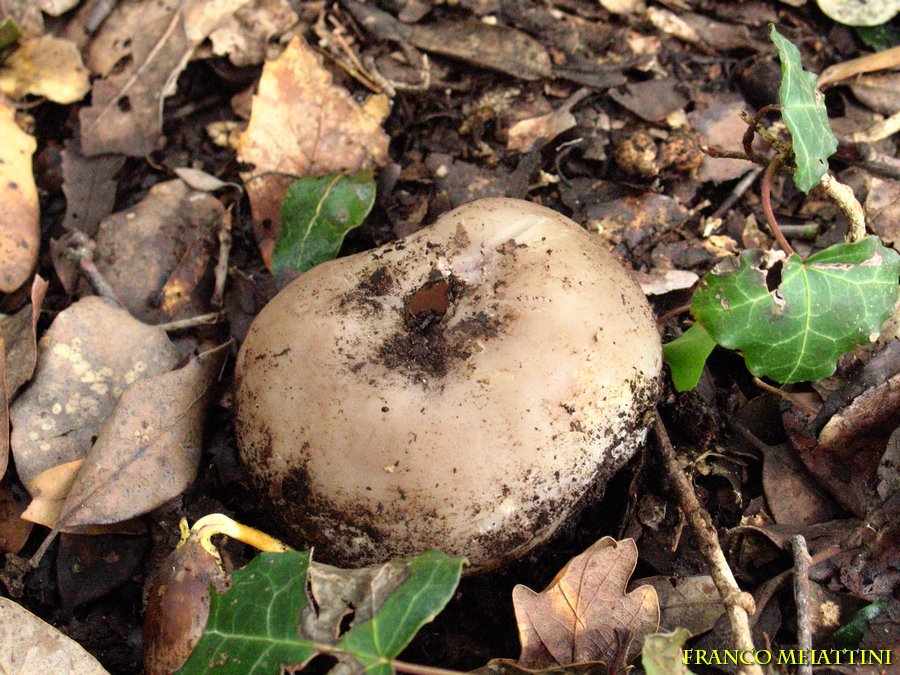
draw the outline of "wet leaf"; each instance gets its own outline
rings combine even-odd
[[[149,537],[114,534],[95,536],[85,536],[74,534],[62,534],[60,538],[56,561],[56,576],[58,589],[63,608],[68,611],[104,596],[130,579],[138,569],[150,547]]]
[[[371,171],[363,171],[350,175],[334,173],[323,177],[309,177],[295,181],[289,188],[282,207],[281,225],[272,257],[272,269],[282,287],[293,278],[319,264],[336,257],[347,232],[359,226],[369,213],[375,201],[376,185]]]
[[[685,641],[691,636],[690,632],[683,628],[677,628],[670,633],[655,633],[647,636],[644,643],[642,654],[642,663],[647,675],[694,675],[684,663],[682,647]]]
[[[148,512],[182,493],[196,477],[202,446],[202,430],[207,407],[231,343],[201,353],[180,369],[146,378],[129,386],[122,394],[113,412],[101,430],[68,494],[57,523],[58,528],[120,522]]]
[[[695,323],[679,337],[663,345],[663,352],[665,361],[671,369],[673,382],[677,392],[692,390],[700,380],[705,363],[717,343],[700,323]]]
[[[394,672],[389,663],[409,642],[419,629],[442,609],[452,596],[458,583],[464,559],[449,557],[437,551],[428,551],[414,558],[378,567],[374,576],[363,575],[370,580],[368,603],[372,610],[365,621],[355,617],[349,630],[339,639],[340,625],[331,626],[331,640],[326,634],[312,639],[303,629],[302,617],[312,612],[329,613],[329,603],[336,599],[319,592],[317,607],[310,607],[306,589],[311,564],[309,552],[292,551],[284,553],[262,553],[244,568],[233,573],[231,588],[225,593],[212,595],[209,617],[203,637],[179,673],[214,673],[277,672],[279,667],[300,668],[319,652],[316,638],[329,647],[329,652],[358,672],[360,668],[373,675]],[[379,593],[375,579],[390,565],[396,567],[385,579],[392,579],[400,564],[401,582],[392,581],[390,593]],[[332,615],[339,624],[344,615]],[[358,609],[366,612],[364,603]]]
[[[251,202],[258,240],[265,260],[269,263],[280,220],[282,205],[289,185],[295,178],[337,172],[353,172],[387,162],[388,137],[381,125],[389,110],[384,96],[373,96],[363,105],[358,104],[346,89],[333,83],[331,73],[322,65],[321,58],[300,36],[294,38],[278,58],[266,64],[253,102],[249,126],[240,138],[239,151],[242,161],[254,164],[256,169],[242,175]]]
[[[743,251],[738,259],[725,260],[703,279],[692,300],[692,312],[717,343],[727,348],[741,350],[751,373],[785,383],[814,380],[831,375],[840,356],[855,346],[866,343],[878,335],[884,321],[891,316],[898,297],[898,275],[900,271],[900,254],[882,245],[877,237],[867,237],[855,243],[835,245],[803,261],[796,253],[784,260],[778,255],[753,249]]]
[[[82,61],[80,52],[73,42],[48,35],[37,38],[23,40],[14,52],[9,55],[0,68],[0,93],[13,98],[21,98],[29,94],[43,97],[60,104],[73,103],[83,98],[90,89],[89,74]]]
[[[81,675],[106,675],[107,671],[86,651],[76,642],[9,599],[0,597],[0,671],[11,673],[77,673]]]
[[[0,204],[4,205],[0,211],[0,294],[14,291],[27,281],[36,263],[40,241],[38,197],[32,171],[32,156],[36,148],[36,140],[20,129],[15,120],[15,109],[0,98],[0,136],[3,140],[3,161],[0,165]]]
[[[522,648],[519,664],[531,668],[545,668],[588,661],[615,662],[619,648],[627,638],[631,638],[627,659],[636,657],[646,634],[656,630],[659,623],[660,611],[656,592],[651,586],[643,586],[626,594],[626,588],[637,561],[637,547],[631,538],[619,542],[605,536],[580,555],[570,560],[543,592],[537,593],[520,584],[513,589],[513,599]]]
[[[881,598],[861,609],[853,615],[848,623],[836,631],[832,637],[832,641],[837,645],[844,648],[853,649],[858,647],[871,622],[884,614],[887,610],[890,598]]]
[[[831,130],[823,96],[816,86],[818,76],[802,69],[800,53],[796,46],[778,33],[772,24],[770,36],[778,49],[782,71],[782,81],[779,91],[782,117],[791,134],[793,154],[797,168],[794,173],[794,182],[799,189],[806,193],[817,185],[828,169],[828,158],[837,148],[837,140]]]
[[[122,309],[96,296],[87,296],[59,314],[39,342],[37,367],[30,385],[19,395],[10,408],[12,425],[11,444],[19,477],[26,484],[46,469],[72,460],[84,458],[125,388],[137,380],[168,371],[179,361],[180,355],[163,330],[139,322]]]

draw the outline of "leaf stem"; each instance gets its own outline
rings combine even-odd
[[[781,106],[777,104],[769,104],[759,109],[753,116],[746,120],[748,127],[742,139],[742,145],[747,156],[752,158],[755,154],[752,148],[752,144],[758,127],[763,117],[770,112],[781,110]]]
[[[409,663],[397,660],[391,660],[391,666],[398,672],[410,675],[462,675],[462,671],[453,670],[437,667],[427,666]]]
[[[761,185],[761,200],[766,219],[771,231],[782,250],[789,256],[795,253],[794,249],[790,245],[781,230],[776,219],[771,202],[771,191],[774,178],[785,159],[785,155],[779,154],[771,160],[763,174]]]

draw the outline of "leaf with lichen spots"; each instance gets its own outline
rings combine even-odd
[[[518,664],[531,668],[547,668],[590,661],[602,661],[608,664],[618,662],[622,637],[632,637],[625,660],[636,658],[645,634],[658,630],[660,611],[656,592],[651,586],[642,586],[626,594],[627,584],[637,562],[637,548],[632,538],[618,542],[610,537],[603,537],[579,556],[571,559],[542,593],[536,593],[522,584],[513,589],[513,599],[522,649]]]
[[[830,126],[823,96],[816,88],[817,75],[802,69],[800,51],[771,25],[770,37],[778,49],[781,62],[782,78],[779,94],[782,117],[791,134],[793,152],[795,160],[794,182],[805,194],[817,185],[828,169],[828,158],[837,148],[837,141]]]
[[[817,380],[832,374],[840,356],[854,347],[869,342],[893,312],[898,296],[898,275],[900,271],[900,253],[883,246],[877,237],[866,237],[852,244],[838,244],[813,255],[804,262],[796,253],[786,258],[781,254],[752,249],[743,251],[740,258],[727,260],[702,279],[692,302],[692,312],[718,344],[730,349],[742,350],[750,373],[785,383]]]

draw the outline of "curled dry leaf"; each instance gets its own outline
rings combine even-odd
[[[231,347],[229,342],[198,355],[180,369],[144,379],[129,386],[122,395],[113,413],[105,424],[69,492],[57,523],[57,528],[114,523],[144,514],[182,493],[196,478],[202,447],[202,433],[205,414],[224,361]]]
[[[208,311],[207,301],[212,288],[211,274],[205,287],[198,286],[205,275],[212,251],[215,247],[217,226],[225,210],[218,200],[208,194],[191,190],[181,179],[154,185],[147,196],[132,208],[115,213],[103,219],[97,232],[95,257],[96,265],[121,301],[134,316],[144,321],[156,323]]]
[[[180,355],[163,330],[139,322],[126,311],[96,296],[89,296],[77,302],[59,314],[39,342],[37,368],[31,384],[9,408],[12,425],[11,444],[19,477],[26,484],[47,468],[84,457],[125,388],[137,380],[168,371],[178,362]]]
[[[77,673],[81,675],[107,675],[107,670],[76,642],[9,599],[0,597],[0,672],[9,673]]]
[[[578,556],[569,561],[547,588],[539,594],[520,584],[513,589],[513,599],[522,649],[518,664],[531,668],[547,668],[589,661],[616,662],[619,650],[628,644],[627,661],[635,658],[640,651],[644,636],[657,630],[660,618],[660,610],[656,591],[650,586],[642,586],[626,593],[628,582],[637,561],[637,550],[634,540],[628,539],[618,542],[610,537],[604,537]]]
[[[36,335],[36,326],[42,302],[49,283],[36,274],[32,286],[30,303],[11,316],[0,315],[0,479],[4,475],[8,464],[9,442],[9,404],[15,396],[17,392],[32,376],[37,358]]]
[[[280,220],[281,205],[289,185],[295,177],[345,171],[350,172],[386,163],[389,138],[380,126],[388,112],[385,96],[374,96],[365,105],[359,105],[346,89],[333,83],[331,73],[322,65],[321,57],[297,35],[277,59],[266,64],[253,102],[249,127],[240,137],[239,150],[242,161],[254,164],[255,170],[242,174],[251,203],[258,238],[264,258],[268,264]]]
[[[29,94],[45,97],[51,101],[62,104],[73,103],[83,98],[90,89],[89,74],[83,63],[77,46],[72,41],[46,35],[41,37],[22,41],[16,50],[9,55],[0,69],[0,93],[13,98],[20,98]]]
[[[28,279],[36,263],[40,241],[38,197],[32,171],[32,156],[36,148],[36,142],[34,138],[20,129],[15,120],[15,109],[0,97],[0,136],[3,140],[3,160],[0,164],[0,240],[0,292],[7,293],[16,290]]]

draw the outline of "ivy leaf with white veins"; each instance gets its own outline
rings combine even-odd
[[[743,251],[740,258],[725,260],[702,280],[692,302],[692,313],[720,346],[742,351],[751,373],[785,383],[817,380],[833,374],[840,356],[854,347],[869,342],[891,315],[898,298],[898,276],[900,272],[900,253],[883,246],[877,237],[866,237],[854,243],[833,245],[803,261],[796,253],[785,259],[783,254],[752,249]]]
[[[792,136],[792,147],[797,168],[794,173],[794,182],[799,189],[806,193],[816,186],[828,169],[828,157],[837,150],[837,141],[831,129],[823,96],[816,88],[817,75],[802,69],[800,52],[795,45],[778,33],[774,26],[770,23],[771,31],[770,36],[778,50],[781,63],[782,79],[779,94],[782,117]]]

